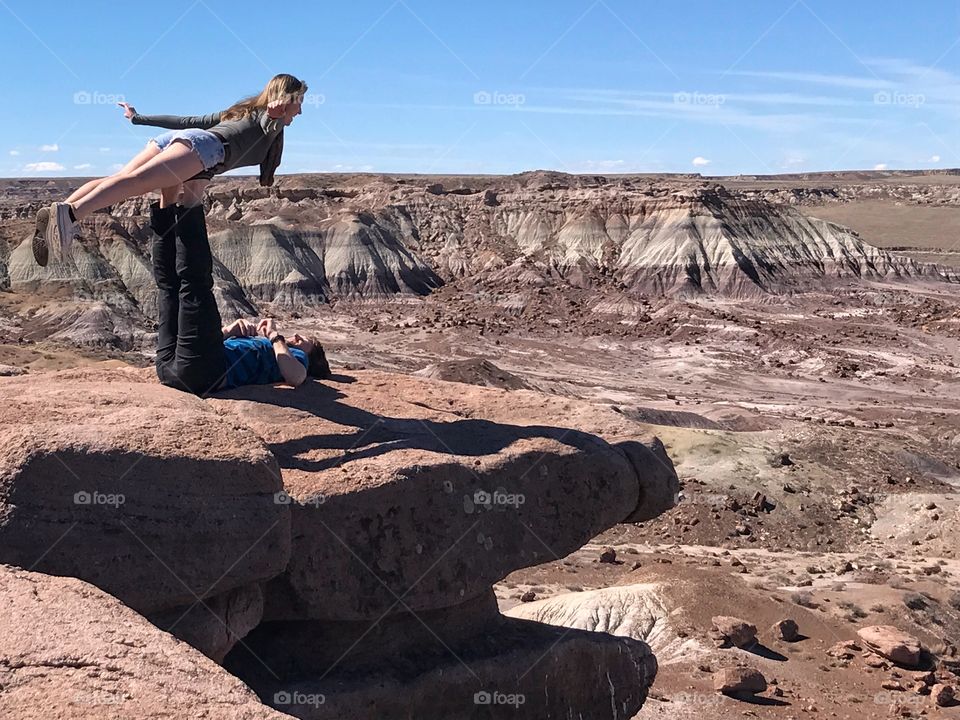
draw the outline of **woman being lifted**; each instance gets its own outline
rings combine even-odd
[[[160,209],[173,206],[182,192],[184,207],[199,205],[205,188],[213,176],[240,167],[260,165],[260,185],[271,185],[282,154],[283,131],[301,111],[301,105],[308,85],[290,74],[279,74],[272,78],[260,94],[240,101],[224,111],[203,116],[142,116],[132,107],[124,103],[125,114],[133,123],[163,127],[172,130],[150,140],[145,148],[115,175],[90,181],[79,188],[63,202],[56,202],[38,212],[33,243],[34,256],[40,266],[69,256],[79,222],[98,210],[152,191],[161,191]]]

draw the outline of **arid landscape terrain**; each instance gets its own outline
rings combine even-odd
[[[129,201],[85,222],[74,264],[35,266],[29,244],[36,210],[79,183],[69,179],[0,181],[0,375],[6,413],[0,488],[0,547],[22,508],[40,504],[38,485],[13,482],[33,441],[75,447],[63,428],[83,425],[84,401],[113,418],[98,427],[138,453],[139,405],[160,413],[170,432],[200,424],[259,437],[279,460],[282,486],[293,498],[294,559],[283,575],[266,561],[250,577],[268,585],[258,615],[216,653],[205,650],[278,711],[302,718],[406,717],[403,702],[356,680],[379,667],[374,647],[358,653],[349,672],[313,673],[300,694],[328,694],[326,704],[283,705],[283,672],[264,674],[284,647],[301,653],[288,675],[302,681],[305,654],[318,653],[333,667],[361,644],[372,618],[394,618],[379,585],[351,584],[354,552],[378,570],[406,609],[403,649],[386,629],[376,641],[418,669],[390,678],[414,707],[425,707],[436,686],[422,670],[436,654],[458,687],[493,667],[513,668],[527,694],[548,676],[570,687],[568,715],[549,705],[438,705],[436,717],[703,718],[958,717],[960,682],[960,173],[856,172],[771,177],[589,176],[537,171],[511,176],[288,175],[268,189],[245,177],[214,182],[207,200],[218,300],[224,320],[265,316],[322,340],[336,376],[326,388],[244,391],[177,406],[151,375],[157,299],[150,270],[146,201]],[[459,499],[473,474],[524,500],[522,520],[501,509],[492,531],[442,520],[433,495],[416,485],[409,528],[389,526],[403,505],[396,477],[415,477],[414,467]],[[510,622],[535,619],[554,632],[516,640],[526,659],[472,658],[461,625],[498,611]],[[24,549],[0,562],[95,584],[161,627],[191,596],[162,607],[70,564],[44,566]],[[619,444],[658,437],[680,480],[676,507],[643,512],[644,483],[662,472],[653,459],[641,467]],[[356,538],[296,560],[310,510],[322,525],[373,503]],[[243,694],[224,717],[279,717]],[[0,659],[0,689],[28,687],[11,655]],[[310,575],[343,562],[342,580],[325,596]],[[594,647],[585,630],[638,641],[629,650]],[[463,536],[476,554],[443,575]],[[298,625],[305,619],[359,624],[334,631]],[[215,693],[227,680],[205,666],[201,685]],[[403,583],[442,574],[430,594]],[[640,486],[640,502],[617,484],[628,475]],[[384,549],[369,556],[359,547],[375,536]],[[149,645],[147,629],[134,627],[131,643]],[[179,699],[169,707],[187,718],[194,705]],[[317,492],[344,502],[310,505]],[[48,521],[54,529],[75,521],[67,514]],[[184,448],[206,443],[188,430]],[[375,695],[364,715],[355,704]]]

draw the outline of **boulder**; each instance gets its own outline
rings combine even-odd
[[[854,641],[840,641],[831,646],[826,652],[828,656],[843,660],[848,660],[853,658],[857,652],[861,652],[861,647]]]
[[[793,619],[784,619],[777,622],[772,626],[771,631],[772,636],[777,640],[781,640],[785,642],[795,642],[800,638],[798,624]]]
[[[621,522],[638,523],[648,521],[673,508],[678,503],[679,483],[675,468],[659,438],[653,437],[644,440],[626,440],[614,444],[626,456],[640,479],[640,496],[635,509]]]
[[[159,628],[174,635],[202,652],[216,662],[221,663],[228,652],[242,639],[259,624],[263,616],[263,595],[259,585],[254,584],[239,587],[211,598],[204,599],[185,607],[179,607],[149,615],[148,619]]]
[[[763,692],[767,689],[767,682],[761,672],[753,668],[747,667],[732,667],[720,669],[713,677],[714,689],[720,693],[733,695],[742,694],[750,695]]]
[[[955,691],[953,687],[949,685],[939,683],[934,685],[930,690],[931,701],[937,706],[944,707],[953,706],[956,702],[955,695]]]
[[[220,412],[241,419],[263,438],[280,463],[291,509],[294,545],[287,571],[266,586],[266,619],[370,620],[405,608],[420,611],[452,606],[476,596],[513,571],[563,557],[600,532],[635,514],[649,475],[665,476],[669,469],[656,460],[643,461],[595,435],[566,427],[572,403],[527,391],[510,392],[366,371],[285,392],[267,386],[239,388],[209,402]],[[667,482],[645,491],[648,508],[668,507],[677,493]],[[566,417],[558,405],[568,405]]]
[[[228,656],[225,664],[272,706],[306,720],[331,720],[349,717],[385,720],[416,718],[514,717],[567,718],[572,707],[583,720],[621,720],[639,711],[656,674],[657,663],[647,644],[638,640],[502,617],[491,590],[483,595],[460,606],[415,613],[405,611],[385,617],[380,623],[315,621],[269,622],[261,626]]]
[[[0,708],[0,717],[33,720],[64,718],[75,720],[182,718],[204,718],[210,720],[279,720],[290,717],[264,706],[247,686],[200,653],[150,624],[147,620],[98,588],[73,578],[59,578],[0,565]]]
[[[204,400],[157,384],[153,371],[79,370],[4,379],[0,407],[0,561],[54,575],[78,577],[100,587],[142,614],[182,606],[278,575],[286,565],[290,549],[290,507],[275,502],[274,494],[282,488],[278,464],[261,441],[233,418],[218,416]]]
[[[870,650],[888,659],[898,665],[908,668],[916,668],[920,662],[922,647],[918,639],[892,626],[870,626],[858,630],[858,636]]]
[[[724,616],[717,616],[712,618],[712,625],[710,636],[718,647],[731,647],[745,648],[753,645],[756,641],[757,630],[756,626],[736,617]]]

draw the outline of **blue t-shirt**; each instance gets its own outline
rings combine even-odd
[[[266,337],[253,337],[229,338],[223,341],[227,370],[225,381],[221,389],[230,389],[245,385],[278,383],[283,380],[272,344]],[[307,369],[309,364],[307,356],[302,350],[290,347],[288,352]]]

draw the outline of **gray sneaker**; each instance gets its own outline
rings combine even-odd
[[[32,240],[32,249],[34,257],[38,265],[42,267],[47,265],[49,260],[49,252],[46,239],[46,233],[49,221],[50,213],[49,208],[44,207],[39,210],[36,217],[36,222],[35,231]]]
[[[62,261],[70,256],[72,244],[77,231],[76,223],[70,218],[70,206],[66,203],[53,203],[50,208],[50,215],[45,234],[47,249],[50,259],[57,261]]]

